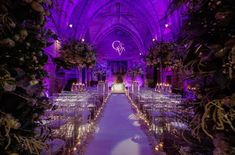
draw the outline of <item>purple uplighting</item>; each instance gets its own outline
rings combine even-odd
[[[165,155],[189,155],[193,154],[208,155],[229,155],[235,154],[235,107],[235,0],[200,0],[196,1],[190,0],[0,0],[0,119],[0,153],[6,155],[36,154],[41,155]]]
[[[115,75],[113,71],[116,70],[116,72],[127,70],[128,66],[131,66],[137,62],[142,61],[144,56],[148,54],[148,50],[154,43],[166,41],[172,41],[178,37],[174,35],[180,30],[181,17],[179,15],[181,8],[168,17],[165,21],[164,27],[161,26],[161,21],[166,13],[169,1],[161,0],[153,3],[150,1],[145,2],[123,1],[116,2],[116,1],[111,2],[107,1],[96,1],[98,0],[91,1],[87,4],[82,0],[75,0],[72,4],[67,0],[65,1],[57,2],[59,8],[52,10],[53,19],[52,23],[47,23],[48,27],[54,30],[64,40],[73,38],[89,44],[93,46],[96,53],[96,63],[102,65],[106,68],[105,73],[105,77],[92,73],[92,70],[76,71],[77,70],[68,71],[64,71],[66,75],[63,80],[65,84],[71,77],[81,82],[87,83],[91,81],[107,80],[111,83],[115,82]],[[138,77],[138,82],[139,80],[142,86],[147,79],[147,68],[145,68],[145,73],[140,77]],[[172,75],[168,72],[166,77],[164,71],[159,81],[164,81]],[[117,62],[114,67],[109,65],[113,61],[125,62],[127,66],[122,66],[122,64]],[[54,46],[57,50],[61,47],[60,42],[57,41]],[[48,48],[48,53],[53,53],[53,48]],[[122,79],[124,79],[129,76],[126,72]],[[136,80],[137,75],[133,78],[127,83],[131,83],[131,80]],[[174,26],[169,30],[169,23]],[[87,10],[83,12],[78,10]],[[70,29],[66,29],[67,25]],[[60,13],[64,11],[65,13]]]

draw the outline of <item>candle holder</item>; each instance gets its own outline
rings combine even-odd
[[[172,86],[170,84],[166,83],[157,83],[155,87],[155,91],[159,93],[172,93]]]

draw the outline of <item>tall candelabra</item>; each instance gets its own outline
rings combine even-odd
[[[85,90],[85,84],[81,83],[73,83],[72,86],[71,91],[73,92],[77,92],[77,91],[81,92]]]
[[[155,88],[155,92],[156,91],[160,93],[172,93],[172,85],[171,85],[167,83],[157,83]]]

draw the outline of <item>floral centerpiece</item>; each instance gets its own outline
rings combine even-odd
[[[49,0],[5,0],[0,2],[0,71],[0,146],[1,154],[7,155],[12,154],[18,155],[19,154],[39,154],[40,150],[45,146],[44,141],[47,137],[42,130],[41,134],[35,132],[35,128],[41,126],[39,117],[47,107],[48,109],[48,99],[42,94],[43,90],[43,79],[46,75],[46,73],[43,69],[44,64],[47,62],[47,55],[44,54],[44,48],[51,44],[48,40],[55,37],[53,33],[49,30],[44,28],[44,24],[49,13],[48,11],[53,3]]]

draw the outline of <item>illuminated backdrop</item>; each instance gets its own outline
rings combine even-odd
[[[70,38],[75,38],[92,44],[97,52],[98,59],[98,63],[106,65],[108,60],[128,60],[128,66],[140,61],[141,56],[147,53],[149,48],[153,43],[153,41],[171,41],[177,38],[182,21],[181,16],[182,9],[180,9],[167,18],[165,18],[169,0],[62,0],[54,0],[54,8],[51,12],[53,20],[49,21],[47,26],[54,30],[58,34],[60,42]],[[112,48],[112,44],[116,39],[122,42],[125,48],[121,55]],[[55,50],[56,46],[47,49],[48,54],[55,56]],[[46,70],[52,70],[51,68]]]

